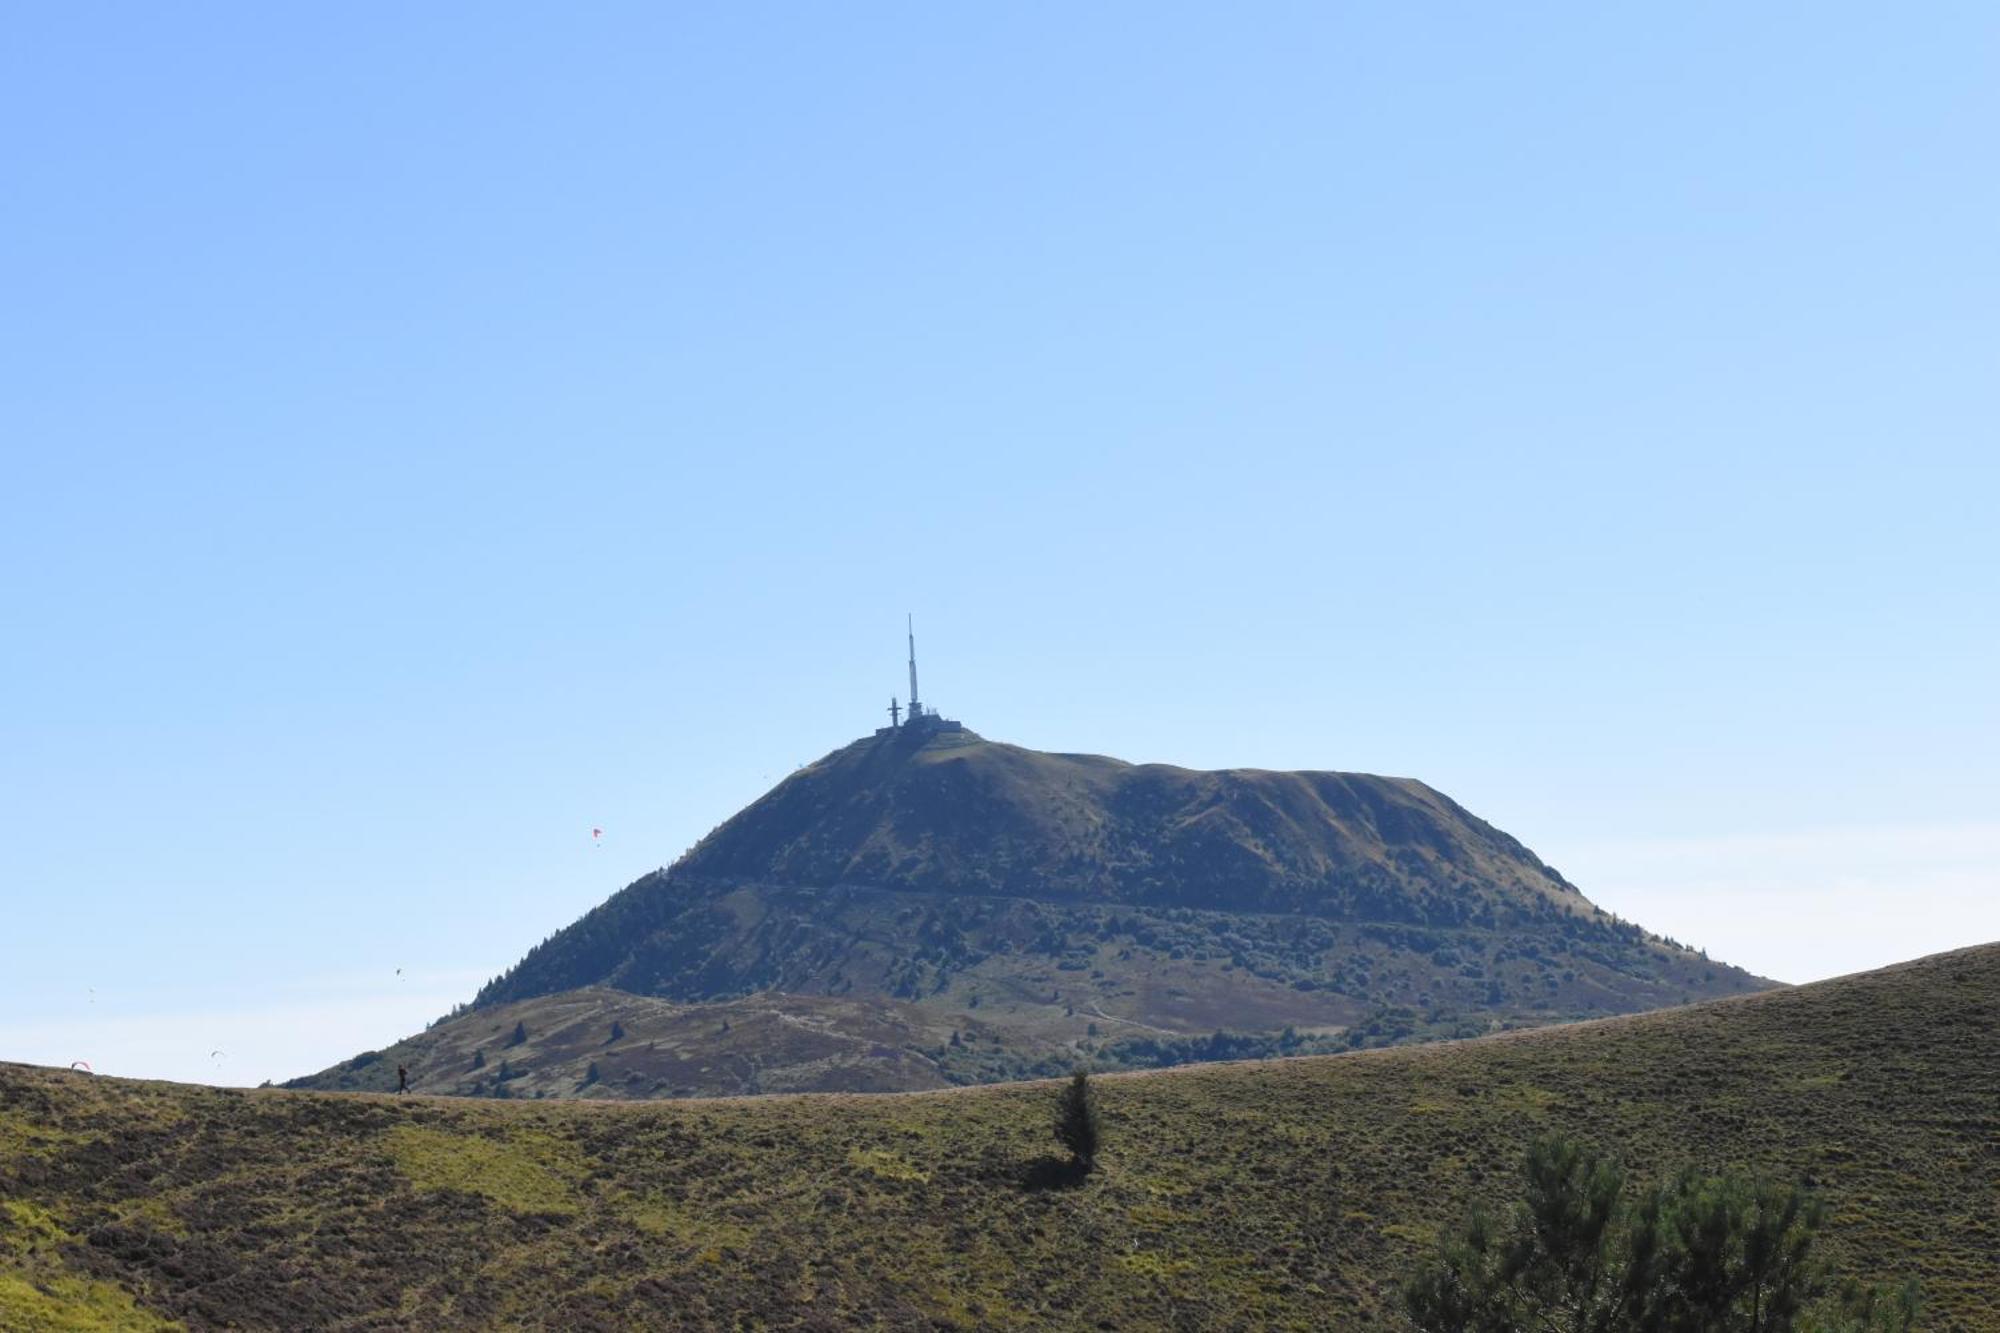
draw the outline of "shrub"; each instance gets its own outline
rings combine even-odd
[[[1706,1176],[1690,1171],[1628,1195],[1623,1169],[1607,1157],[1572,1141],[1552,1137],[1532,1143],[1524,1164],[1523,1197],[1501,1218],[1477,1209],[1403,1288],[1412,1325],[1426,1333],[1505,1333],[1529,1329],[1566,1333],[1903,1333],[1915,1327],[1918,1304],[1914,1283],[1892,1292],[1836,1281],[1812,1250],[1825,1210],[1803,1189],[1735,1175]]]
[[[1085,1174],[1092,1170],[1101,1145],[1101,1124],[1095,1093],[1085,1070],[1077,1069],[1058,1097],[1053,1133],[1070,1155],[1076,1168]]]

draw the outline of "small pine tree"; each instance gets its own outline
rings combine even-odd
[[[507,1043],[510,1048],[525,1043],[527,1036],[524,1021],[518,1021]]]
[[[581,1087],[588,1087],[597,1083],[600,1078],[600,1071],[596,1062],[592,1061],[589,1065]]]
[[[1498,1216],[1477,1209],[1403,1287],[1410,1323],[1424,1333],[1477,1333],[1501,1329],[1598,1330],[1703,1330],[1718,1333],[1906,1333],[1915,1326],[1920,1298],[1914,1283],[1895,1290],[1840,1283],[1812,1250],[1825,1208],[1800,1188],[1737,1175],[1706,1176],[1691,1170],[1628,1194],[1625,1173],[1610,1157],[1560,1137],[1537,1140],[1526,1155],[1523,1198]]]
[[[607,1044],[622,1040],[626,1034],[621,1022],[614,1020],[611,1026]]]
[[[483,1052],[483,1048],[480,1049],[476,1049],[470,1068],[475,1070],[483,1068],[487,1062]]]
[[[1070,1153],[1075,1166],[1085,1174],[1092,1170],[1101,1145],[1101,1124],[1095,1093],[1085,1070],[1078,1068],[1059,1096],[1055,1115],[1054,1132],[1057,1139]]]

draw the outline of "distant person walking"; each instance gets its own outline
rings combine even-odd
[[[407,1091],[407,1069],[403,1066],[399,1065],[397,1069],[398,1079],[398,1086],[397,1091],[399,1094]]]

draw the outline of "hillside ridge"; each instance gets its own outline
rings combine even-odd
[[[1922,1276],[1936,1333],[2000,1329],[2000,943],[1752,997],[1483,1039],[1322,1058],[1222,1064],[1098,1081],[1106,1134],[1101,1170],[1074,1187],[1048,1187],[1050,1086],[1024,1083],[914,1096],[810,1095],[627,1104],[229,1091],[0,1064],[0,1326],[75,1306],[124,1311],[130,1328],[176,1319],[190,1329],[414,1322],[428,1328],[702,1326],[1081,1329],[1189,1324],[1302,1330],[1388,1326],[1396,1287],[1444,1224],[1505,1197],[1527,1139],[1556,1130],[1611,1151],[1641,1176],[1691,1165],[1803,1180],[1828,1203],[1827,1250],[1857,1279]]]

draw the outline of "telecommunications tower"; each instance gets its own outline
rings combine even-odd
[[[915,650],[913,615],[906,615],[906,631],[908,647],[909,696],[907,708],[902,708],[893,696],[889,705],[890,725],[876,730],[877,737],[890,737],[904,731],[911,731],[918,736],[929,737],[953,733],[968,733],[960,722],[943,717],[920,702]]]

